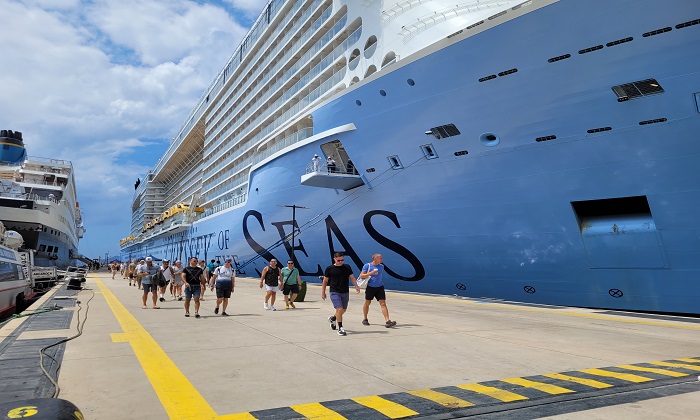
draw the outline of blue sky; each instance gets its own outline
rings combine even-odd
[[[0,34],[0,88],[0,128],[22,131],[29,155],[72,160],[75,171],[78,198],[87,230],[78,249],[90,258],[118,253],[118,240],[129,235],[133,185],[160,157],[216,74],[220,71],[268,0],[222,0],[218,1],[162,0],[0,0],[4,27]]]

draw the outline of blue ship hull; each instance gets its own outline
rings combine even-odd
[[[694,52],[700,40],[700,2],[676,0],[662,3],[647,1],[561,1],[435,51],[348,89],[313,112],[315,137],[285,149],[252,169],[247,203],[197,221],[190,230],[124,248],[122,259],[151,255],[170,259],[234,257],[243,275],[257,276],[269,258],[288,259],[291,254],[292,211],[283,204],[308,207],[296,212],[295,260],[306,280],[317,281],[336,250],[345,250],[355,271],[375,253],[383,253],[387,270],[386,287],[392,289],[560,305],[697,314],[700,291],[696,286],[700,268],[700,222],[695,214],[700,206],[700,117],[700,58]],[[339,140],[361,174],[364,185],[347,191],[300,185],[300,178],[312,156],[331,140]],[[663,89],[661,93],[620,101],[611,87],[653,78]],[[438,139],[426,131],[452,123],[461,134]],[[434,155],[426,158],[424,145],[429,145]],[[645,35],[670,26],[668,31]]]

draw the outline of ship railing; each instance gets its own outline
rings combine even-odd
[[[233,123],[237,121],[245,121],[261,109],[264,104],[266,110],[249,122],[246,129],[240,132],[236,137],[240,137],[251,128],[260,124],[270,115],[282,108],[282,104],[286,102],[313,78],[326,69],[328,65],[347,51],[348,46],[353,44],[359,37],[361,28],[358,29],[332,51],[320,60],[321,62],[308,71],[303,77],[296,84],[285,91],[281,97],[271,104],[256,100],[257,106],[251,106],[248,110],[231,120],[231,124],[227,124],[222,127],[230,126],[224,132],[214,133],[219,139],[207,147],[208,152],[217,149],[233,131],[245,128],[238,124]],[[311,57],[323,49],[330,40],[337,35],[344,26],[347,15],[344,15],[339,21],[300,58],[292,68],[287,71],[283,77],[271,87],[263,97],[264,100],[275,91],[304,65],[308,64]],[[235,144],[236,140],[232,139],[231,144]]]
[[[243,203],[246,201],[247,193],[242,193],[231,198],[223,202],[218,204],[207,210],[202,214],[202,217],[206,217],[210,215],[214,214],[227,209]]]
[[[269,6],[261,13],[253,27],[244,38],[231,56],[226,64],[202,95],[196,107],[193,109],[178,133],[177,137],[172,140],[170,146],[163,157],[157,162],[154,168],[155,172],[166,162],[168,157],[177,150],[179,146],[204,111],[205,107],[211,97],[215,96],[222,90],[225,85],[227,75],[231,74],[240,65],[244,50],[255,43],[264,31],[262,26],[266,21],[265,17],[269,11],[271,19],[280,9],[281,0],[270,2]],[[303,0],[298,0],[290,11],[278,27],[282,29],[304,2]],[[258,54],[264,53],[265,48],[260,48]]]
[[[317,166],[312,162],[306,166],[306,174],[316,173],[320,173],[350,175],[359,175],[359,173],[355,167],[350,165],[345,168],[334,165],[329,166],[326,164],[324,164]]]
[[[261,65],[255,66],[259,69],[248,77],[249,83],[239,89],[239,93],[230,101],[234,103],[241,102],[229,112],[235,116],[245,107],[254,110],[259,107],[253,106],[253,101],[248,102],[239,100],[245,95],[254,99],[254,103],[263,103],[283,85],[289,81],[292,75],[302,67],[308,64],[309,50],[303,56],[274,83],[270,86],[268,83],[284,65],[288,64],[292,57],[299,54],[304,44],[312,37],[331,15],[332,6],[328,6],[321,15],[291,46],[287,47],[286,42],[280,42],[273,51],[266,52],[266,58]],[[297,22],[290,32],[290,36],[296,32],[301,24],[305,21],[321,1],[316,1]],[[254,91],[248,93],[248,87],[262,74],[262,78],[255,83]],[[274,57],[276,64],[270,68],[266,66]],[[317,42],[312,48],[313,54],[321,48],[313,49],[320,44]],[[215,117],[212,123],[216,124],[221,117]],[[329,40],[324,37],[321,41],[325,44]],[[212,136],[217,136],[221,130],[217,130]],[[265,90],[264,94],[260,95],[261,90]],[[247,118],[243,116],[236,119]]]

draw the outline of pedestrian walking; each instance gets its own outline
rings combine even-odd
[[[384,268],[382,255],[377,253],[372,256],[372,261],[364,265],[360,274],[360,279],[368,279],[365,294],[365,302],[363,308],[363,325],[369,326],[368,315],[370,305],[375,298],[380,304],[382,313],[385,319],[385,327],[388,328],[395,326],[397,322],[390,320],[389,313],[386,303],[386,298],[384,285],[382,279]]]
[[[286,267],[282,268],[281,272],[281,276],[283,280],[283,293],[286,305],[286,309],[292,308],[296,308],[294,302],[299,292],[302,283],[298,269],[294,267],[294,261],[289,260]]]
[[[276,298],[276,293],[279,289],[279,286],[281,282],[281,272],[277,264],[277,260],[273,258],[270,261],[270,265],[265,267],[262,272],[260,282],[260,288],[262,288],[264,282],[266,290],[264,309],[269,310],[276,311],[274,305]]]
[[[197,258],[191,257],[188,266],[184,268],[183,272],[181,276],[183,280],[185,289],[185,317],[190,317],[190,300],[194,297],[194,302],[195,318],[200,318],[199,312],[200,303],[200,299],[202,288],[206,286],[206,280],[202,268],[197,266]]]
[[[136,278],[135,280],[136,274],[136,263],[133,261],[129,261],[129,264],[127,269],[128,271],[129,286],[131,286],[133,280],[134,287],[136,284]]]
[[[163,302],[165,301],[164,294],[167,289],[169,284],[171,285],[175,277],[175,273],[173,268],[170,264],[168,259],[164,259],[162,262],[161,270],[166,281],[166,282],[163,286],[159,286],[159,290],[160,294],[159,301]]]
[[[137,274],[136,276],[136,280],[138,284],[138,289],[141,290],[142,286],[142,278],[139,276],[138,275],[139,271],[142,267],[146,265],[146,263],[145,259],[141,259],[136,269]]]
[[[202,269],[206,283],[208,283],[210,278],[211,273],[209,271],[205,260],[199,260],[198,265],[200,269]],[[205,286],[201,291],[200,301],[204,301],[204,294],[206,290]]]
[[[181,261],[177,259],[173,267],[173,280],[170,285],[170,289],[173,300],[177,298],[179,301],[183,301],[182,294],[182,285],[184,284],[181,274],[182,276],[183,269]]]
[[[235,288],[235,271],[231,265],[233,259],[227,258],[224,265],[215,268],[210,285],[212,289],[216,288],[217,303],[214,311],[215,315],[219,313],[219,307],[222,307],[221,316],[228,316],[226,311],[229,299]]]
[[[144,265],[139,266],[137,275],[143,288],[142,301],[143,305],[143,309],[147,309],[147,299],[148,293],[152,293],[153,309],[161,309],[157,304],[157,288],[152,279],[154,275],[160,271],[159,267],[153,265],[151,257],[146,257]]]
[[[346,312],[349,301],[349,288],[348,279],[350,279],[354,285],[357,293],[360,293],[360,288],[350,266],[344,263],[344,255],[338,251],[334,255],[334,264],[329,266],[325,270],[322,285],[322,299],[326,300],[326,287],[330,285],[330,297],[336,313],[328,318],[332,330],[336,330],[336,322],[337,324],[337,331],[338,335],[346,336],[346,332],[343,326],[343,314]]]

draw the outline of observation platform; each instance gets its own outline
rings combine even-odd
[[[275,312],[262,309],[264,296],[257,279],[239,278],[226,317],[214,314],[215,293],[207,289],[198,318],[184,316],[183,302],[169,299],[159,303],[160,309],[142,309],[141,292],[120,277],[103,271],[90,273],[82,291],[68,291],[60,284],[31,307],[27,313],[57,305],[63,308],[17,319],[0,328],[0,404],[53,395],[55,388],[39,369],[38,349],[61,338],[74,336],[78,325],[85,321],[81,336],[51,349],[44,362],[50,375],[58,375],[59,397],[75,404],[87,419],[147,418],[152,419],[289,419],[484,418],[555,418],[559,419],[696,418],[700,408],[700,318],[511,303],[433,295],[387,292],[387,303],[395,328],[386,328],[377,301],[370,306],[369,326],[361,325],[364,296],[352,292],[344,323],[348,336],[339,336],[326,319],[333,313],[331,301],[320,300],[320,286],[309,284],[305,302],[296,303],[297,309],[285,310],[283,299],[278,299]]]

